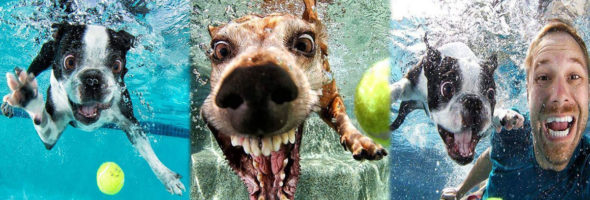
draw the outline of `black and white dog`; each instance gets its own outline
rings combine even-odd
[[[423,109],[435,123],[439,133],[444,142],[449,156],[456,162],[462,165],[469,163],[473,160],[475,147],[481,138],[486,136],[491,132],[487,130],[492,126],[509,129],[521,127],[524,120],[523,116],[512,110],[494,108],[496,103],[495,96],[495,84],[493,73],[497,67],[496,55],[491,56],[486,62],[481,62],[465,43],[448,43],[435,50],[430,46],[425,35],[424,40],[427,47],[426,54],[418,64],[409,70],[402,79],[392,84],[391,91],[392,102],[401,100],[398,116],[390,126],[390,130],[396,130],[403,122],[407,114],[416,109]]]
[[[72,25],[63,23],[52,25],[56,30],[53,35],[53,39],[44,44],[40,52],[25,72],[19,68],[15,68],[15,74],[7,73],[7,83],[12,92],[3,98],[2,111],[5,116],[12,117],[13,107],[23,108],[33,120],[36,131],[48,150],[53,147],[68,124],[86,131],[91,131],[99,128],[108,123],[114,123],[124,130],[132,144],[146,160],[153,171],[169,192],[181,195],[185,187],[180,181],[180,175],[172,171],[162,164],[155,154],[145,133],[134,116],[129,94],[124,81],[126,70],[126,53],[132,47],[135,37],[124,31],[115,31],[101,26],[89,25]],[[51,67],[52,70],[46,103],[38,90],[37,75]]]

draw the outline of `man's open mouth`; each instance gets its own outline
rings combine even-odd
[[[473,160],[475,148],[481,137],[475,129],[469,128],[465,129],[458,133],[453,133],[439,126],[438,127],[438,131],[445,144],[448,154],[454,161],[461,165],[464,165],[469,163]]]
[[[248,190],[250,199],[253,200],[265,199],[269,200],[280,199],[294,199],[295,190],[300,173],[300,157],[299,152],[303,128],[303,124],[298,127],[281,134],[264,136],[246,136],[228,135],[221,133],[216,129],[210,125],[208,125],[221,148],[231,168],[235,171],[245,184]]]
[[[79,121],[85,124],[90,124],[96,122],[100,117],[101,111],[110,108],[112,105],[112,101],[107,103],[89,102],[78,104],[71,101],[70,100],[70,104],[74,113],[74,117]]]
[[[549,117],[544,121],[543,125],[547,138],[550,140],[556,141],[568,138],[571,134],[571,132],[573,132],[571,128],[574,124],[576,120],[575,117],[571,116],[564,116],[560,117]]]

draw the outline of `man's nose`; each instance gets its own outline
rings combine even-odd
[[[566,78],[562,77],[558,77],[553,84],[550,99],[551,97],[550,102],[553,103],[563,104],[569,102],[571,97],[570,89],[567,81]]]

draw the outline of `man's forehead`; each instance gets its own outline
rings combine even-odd
[[[575,62],[579,64],[584,67],[586,66],[584,55],[581,48],[572,36],[567,33],[563,32],[556,32],[547,34],[543,37],[538,46],[534,52],[533,68],[535,68],[539,65],[544,64],[551,61],[554,56],[559,56],[559,54],[564,54],[566,61],[571,62]]]

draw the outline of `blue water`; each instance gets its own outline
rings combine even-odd
[[[100,24],[116,30],[123,29],[138,37],[137,45],[127,55],[127,66],[129,70],[125,79],[134,107],[135,115],[141,121],[156,125],[147,128],[152,130],[165,129],[153,132],[164,133],[171,132],[186,136],[189,124],[189,104],[188,26],[190,3],[186,0],[160,2],[106,1],[81,1],[73,7],[75,12],[68,14],[52,5],[57,1],[16,1],[0,2],[0,75],[0,92],[2,96],[9,93],[3,73],[10,72],[15,66],[26,68],[37,54],[43,43],[50,39],[50,24],[64,20],[71,22],[94,24]],[[65,130],[53,150],[46,150],[36,133],[30,119],[17,117],[10,119],[0,115],[0,199],[187,199],[189,194],[186,190],[182,197],[170,195],[153,173],[147,163],[133,147],[121,130],[113,129],[101,129],[91,132],[86,132],[70,127]],[[183,176],[182,183],[189,189],[189,142],[187,138],[150,134],[149,138],[153,149],[164,165]],[[108,161],[113,161],[120,165],[125,174],[125,185],[116,196],[108,196],[101,193],[96,184],[96,172],[100,164]],[[44,96],[48,85],[50,70],[39,75],[40,89]]]

